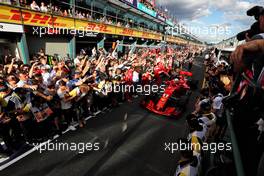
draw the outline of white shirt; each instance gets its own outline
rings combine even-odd
[[[262,132],[264,131],[264,123],[263,119],[260,118],[257,122],[256,124],[258,125],[258,130]]]
[[[79,65],[81,63],[78,57],[77,56],[74,60],[74,65]]]
[[[209,54],[206,54],[205,56],[205,60],[209,59]]]
[[[133,73],[133,79],[132,77],[133,82],[139,82],[139,73],[135,71]]]
[[[222,107],[223,102],[222,104],[223,97],[222,96],[218,96],[214,98],[213,101],[213,105],[212,103],[213,109],[220,110]]]
[[[19,87],[23,88],[24,86],[25,84],[26,86],[27,82],[22,80],[21,80],[17,83],[17,87]]]
[[[207,126],[205,124],[199,123],[203,128],[202,131],[195,131],[191,133],[188,135],[188,139],[191,140],[193,136],[194,136],[202,140],[203,142],[205,139],[207,130]]]
[[[95,48],[93,48],[92,51],[92,57],[95,57],[97,53]]]
[[[72,106],[71,102],[69,101],[67,102],[63,99],[66,97],[64,97],[66,93],[65,90],[63,93],[59,88],[57,92],[58,95],[61,99],[60,103],[61,101],[61,109],[66,110],[71,108]]]
[[[47,12],[48,11],[46,6],[41,6],[40,9],[41,12]]]
[[[32,10],[34,10],[39,11],[40,9],[38,5],[37,4],[33,4],[33,2],[30,6]]]
[[[45,73],[43,73],[42,76],[43,80],[43,84],[47,86],[50,85],[51,81],[51,74],[47,72]]]
[[[210,119],[206,116],[203,116],[198,119],[200,120],[208,127],[209,127],[216,122],[216,117],[214,113],[210,113],[211,116],[212,114],[212,119]]]

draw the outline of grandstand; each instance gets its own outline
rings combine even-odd
[[[34,9],[29,2],[25,3],[18,1],[2,1],[0,10],[1,36],[1,42],[0,47],[3,52],[6,48],[10,48],[10,52],[23,60],[24,63],[29,63],[28,59],[40,48],[44,48],[49,55],[57,54],[65,58],[67,52],[72,59],[84,46],[91,48],[95,46],[104,39],[104,45],[106,49],[112,48],[117,40],[122,41],[127,44],[131,44],[137,41],[139,45],[146,42],[149,44],[157,43],[164,41],[170,44],[186,45],[189,44],[198,45],[202,43],[193,38],[190,34],[166,34],[164,29],[168,26],[173,27],[178,24],[173,23],[163,12],[153,7],[152,9],[144,3],[133,1],[102,0],[94,1],[90,0],[86,1],[51,1],[43,5],[43,9]],[[54,30],[52,28],[66,28],[67,29],[84,30],[85,34],[82,32],[72,32],[72,34],[60,34],[58,29]],[[37,7],[41,7],[41,1],[36,0]],[[37,37],[40,33],[42,37]]]

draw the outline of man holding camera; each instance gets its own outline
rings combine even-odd
[[[259,168],[257,167],[263,165],[259,161],[263,151],[263,132],[257,130],[257,122],[263,114],[263,97],[263,90],[261,92],[261,87],[263,89],[263,85],[259,85],[260,88],[249,86],[247,86],[245,96],[239,100],[239,106],[240,110],[237,110],[235,117],[237,119],[234,123],[237,134],[243,136],[243,140],[238,138],[238,142],[240,143],[240,148],[244,166],[246,173],[252,175],[256,175],[257,172],[261,173]],[[238,34],[237,38],[242,40],[246,39],[246,43],[239,46],[236,49],[231,55],[231,60],[234,66],[234,71],[237,73],[241,73],[241,71],[250,70],[253,74],[253,82],[257,82],[260,76],[263,71],[264,61],[264,18],[264,7],[256,6],[247,11],[247,16],[254,16],[257,22],[252,25],[250,30]],[[250,65],[254,65],[252,70]],[[243,35],[245,36],[238,36]]]
[[[264,40],[260,39],[256,40],[249,41],[246,43],[237,47],[235,51],[233,52],[231,56],[231,60],[233,61],[235,67],[235,71],[238,71],[242,66],[243,68],[244,64],[242,58],[244,53],[247,52],[257,53],[258,52],[264,53]],[[260,33],[264,33],[264,8],[259,6],[255,6],[246,13],[250,16],[254,16],[256,20],[258,20],[259,27],[259,31]],[[244,34],[247,35],[247,33]],[[245,38],[247,37],[246,35]]]

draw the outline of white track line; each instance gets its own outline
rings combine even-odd
[[[42,143],[39,145],[34,147],[28,151],[17,157],[5,164],[1,166],[0,167],[0,171],[1,171],[6,168],[9,167],[9,166],[23,158],[32,153],[44,145],[45,145],[50,141],[52,141],[50,140],[48,141],[47,141],[43,143]]]
[[[89,116],[85,118],[85,122],[86,121],[92,118],[94,116]]]
[[[1,166],[0,167],[0,171],[1,171],[6,168],[18,161],[30,154],[37,150],[44,145],[48,144],[47,143],[56,139],[60,136],[59,135],[55,135],[52,140],[49,140],[38,145],[34,147],[28,151],[17,157],[5,164]],[[89,116],[85,118],[86,121],[92,118],[93,117],[95,116]],[[68,128],[66,131],[62,132],[62,134],[64,134],[70,131]],[[97,113],[93,113],[96,115],[100,114],[102,112],[100,111],[95,112]],[[77,124],[72,125],[75,127],[79,125]],[[1,142],[1,145],[4,145],[4,142]]]
[[[100,111],[98,111],[95,113],[93,114],[97,115],[101,113],[103,111],[98,110]]]

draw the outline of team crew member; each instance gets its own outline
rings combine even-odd
[[[191,114],[187,116],[187,121],[189,128],[189,133],[188,138],[192,145],[194,151],[198,153],[201,153],[201,151],[203,143],[206,139],[206,135],[207,129],[206,125],[201,122],[200,124],[199,122],[196,115],[192,114]]]

